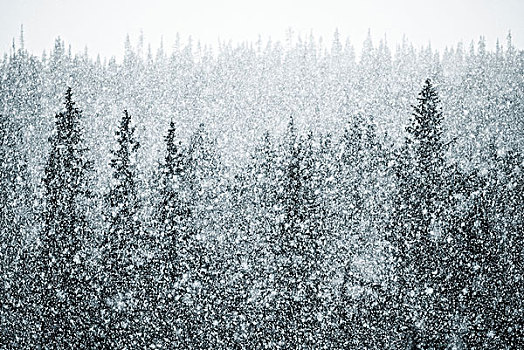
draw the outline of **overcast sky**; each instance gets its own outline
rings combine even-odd
[[[293,1],[277,0],[252,1],[242,0],[186,0],[182,1],[134,0],[0,0],[0,52],[8,52],[13,38],[19,38],[20,24],[24,25],[26,47],[37,55],[52,48],[55,37],[59,36],[72,46],[73,52],[83,51],[86,45],[92,55],[99,53],[103,56],[122,56],[126,33],[135,43],[142,29],[146,40],[156,49],[162,35],[167,49],[172,45],[177,31],[183,39],[190,35],[204,43],[216,45],[219,40],[256,41],[259,34],[265,39],[284,40],[287,28],[293,28],[296,33],[305,35],[312,31],[317,36],[322,36],[325,43],[330,43],[336,27],[343,37],[349,36],[356,48],[360,48],[369,28],[377,41],[387,35],[388,42],[393,49],[404,33],[417,47],[431,42],[433,47],[441,49],[463,40],[467,44],[473,39],[476,43],[480,35],[485,35],[489,49],[493,48],[498,37],[504,45],[508,30],[512,31],[514,46],[524,48],[524,0],[436,0],[432,1],[414,0],[364,0],[360,1],[342,0]]]

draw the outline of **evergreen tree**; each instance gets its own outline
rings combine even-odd
[[[70,87],[65,94],[65,111],[55,115],[55,132],[50,140],[51,146],[43,180],[44,194],[43,228],[40,237],[40,255],[41,321],[41,347],[48,349],[79,348],[90,347],[89,318],[86,313],[89,307],[89,276],[86,266],[85,242],[89,239],[91,231],[86,218],[87,201],[90,195],[89,180],[91,164],[86,157],[87,150],[83,144],[83,129],[81,125],[81,111],[75,108]]]
[[[103,333],[103,343],[105,348],[112,348],[116,346],[135,346],[144,342],[143,335],[138,328],[141,316],[140,303],[140,288],[138,284],[142,276],[139,269],[143,264],[142,230],[140,220],[140,202],[138,194],[135,154],[139,147],[134,135],[135,128],[131,126],[131,117],[125,109],[119,128],[116,132],[118,148],[112,152],[114,157],[111,161],[110,165],[113,170],[113,179],[112,186],[107,196],[108,210],[107,218],[108,222],[108,230],[103,239],[102,254],[102,274],[104,278],[101,297],[102,312],[101,317]]]
[[[217,264],[213,243],[219,207],[217,198],[220,191],[219,183],[220,161],[216,152],[216,143],[202,123],[189,140],[186,156],[186,169],[182,177],[182,196],[184,203],[184,217],[182,221],[178,250],[180,259],[176,263],[180,264],[182,277],[179,283],[179,287],[183,292],[179,309],[180,315],[176,322],[180,335],[178,339],[178,346],[189,348],[207,347],[216,344],[219,321],[217,304],[220,295],[217,289],[219,283],[217,274],[220,268]]]
[[[502,221],[502,225],[497,227],[495,237],[502,246],[498,263],[498,274],[491,284],[497,292],[496,297],[499,302],[495,307],[495,321],[500,324],[495,331],[496,338],[500,339],[500,344],[509,348],[524,348],[524,278],[522,278],[522,268],[524,264],[524,255],[521,248],[522,236],[524,229],[524,155],[511,149],[503,156],[500,167],[505,175],[502,183],[497,192],[499,203],[503,203],[503,219],[498,215],[491,218]]]
[[[522,180],[519,174],[522,161],[513,151],[505,155],[498,155],[492,144],[490,168],[470,174],[467,180],[467,186],[460,204],[456,206],[457,214],[452,228],[455,256],[455,262],[448,270],[449,275],[458,277],[452,281],[461,288],[455,291],[454,313],[460,315],[460,321],[455,325],[457,342],[469,348],[489,349],[494,348],[519,348],[522,344],[522,322],[517,321],[522,318],[521,293],[522,280],[515,272],[515,267],[522,264],[522,255],[515,250],[515,243],[523,221],[520,213]]]
[[[176,331],[181,328],[181,302],[180,298],[183,294],[182,290],[177,287],[185,271],[182,258],[185,253],[187,238],[189,212],[183,192],[184,181],[186,170],[186,162],[184,150],[180,142],[176,142],[176,131],[174,122],[171,122],[165,139],[166,151],[164,162],[160,164],[160,186],[158,195],[159,201],[156,217],[157,232],[160,244],[158,251],[158,265],[153,267],[153,271],[160,271],[161,279],[160,283],[161,292],[157,294],[162,296],[157,308],[159,313],[156,317],[159,324],[158,328],[160,332],[158,338],[168,341],[171,346],[180,342]]]
[[[251,297],[250,301],[244,300],[249,326],[245,331],[248,337],[247,342],[252,347],[261,348],[270,341],[272,336],[270,328],[275,315],[272,309],[267,306],[267,301],[272,298],[273,284],[270,276],[275,272],[273,264],[267,264],[274,258],[274,249],[273,245],[276,238],[277,224],[275,218],[278,214],[278,203],[276,199],[278,195],[278,156],[274,138],[266,131],[259,142],[250,160],[249,167],[246,172],[249,174],[245,184],[241,183],[238,191],[243,194],[241,205],[242,209],[241,220],[245,220],[245,232],[247,231],[252,242],[248,251],[257,251],[257,254],[248,254],[246,259],[250,267],[251,280],[248,286],[246,282],[247,298]],[[256,288],[256,293],[251,293],[252,288]]]
[[[443,118],[437,94],[429,78],[418,96],[418,104],[414,106],[411,125],[406,128],[408,133],[405,144],[396,160],[398,193],[388,239],[392,245],[397,265],[398,299],[395,305],[399,309],[400,327],[397,331],[406,336],[405,343],[414,348],[419,347],[444,348],[443,330],[438,328],[444,324],[440,316],[439,301],[442,273],[440,263],[443,253],[439,243],[441,239],[443,203],[445,199],[442,179],[445,163],[442,124]]]
[[[267,327],[268,341],[277,346],[286,348],[303,347],[312,347],[319,339],[313,335],[319,325],[317,317],[320,311],[321,304],[318,298],[320,286],[318,262],[319,260],[320,229],[316,226],[321,220],[313,181],[315,173],[312,143],[312,135],[304,140],[298,135],[294,121],[291,116],[283,146],[281,162],[277,168],[280,173],[279,187],[276,200],[278,225],[269,242],[272,252],[272,267],[273,287],[276,293],[270,305],[272,309],[264,327]]]
[[[32,321],[30,315],[30,296],[25,293],[31,285],[31,280],[28,275],[30,264],[29,255],[31,251],[30,246],[26,244],[26,231],[31,219],[30,200],[32,196],[28,184],[27,163],[21,151],[22,135],[16,122],[6,116],[0,115],[0,157],[2,161],[0,165],[0,303],[3,307],[0,310],[1,323],[7,326],[2,328],[0,335],[6,345],[13,348],[28,345],[30,337],[24,335],[34,330],[34,325],[24,327],[24,318],[29,325]]]
[[[174,122],[171,121],[167,136],[165,137],[166,147],[166,155],[163,164],[160,165],[161,173],[161,187],[160,191],[161,203],[159,209],[159,215],[157,221],[161,231],[172,240],[171,247],[175,249],[176,243],[179,238],[180,232],[179,224],[180,222],[180,217],[184,216],[184,212],[181,195],[182,188],[182,181],[186,171],[185,164],[184,151],[180,142],[175,141],[176,131]]]
[[[362,115],[356,114],[350,120],[341,137],[339,144],[340,145],[339,156],[337,160],[337,175],[340,188],[338,201],[340,204],[340,213],[347,231],[350,235],[357,234],[358,225],[360,221],[360,217],[364,209],[364,201],[362,187],[362,175],[364,164],[365,153],[370,150],[366,149],[363,142],[364,136],[364,119]]]
[[[334,230],[343,233],[337,258],[340,262],[338,268],[342,274],[342,283],[334,309],[335,330],[333,328],[333,342],[340,347],[351,347],[364,346],[368,348],[383,348],[388,342],[391,335],[390,326],[390,316],[386,304],[389,297],[387,289],[383,283],[386,268],[380,267],[374,275],[364,274],[358,266],[354,266],[354,262],[373,251],[372,265],[377,261],[383,261],[384,255],[380,248],[383,244],[382,237],[382,226],[384,222],[383,206],[387,203],[384,198],[387,190],[384,177],[386,155],[380,140],[378,139],[372,119],[367,121],[358,113],[349,122],[339,142],[336,161],[338,190],[336,199],[339,215],[342,219]]]

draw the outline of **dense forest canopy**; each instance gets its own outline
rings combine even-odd
[[[439,53],[429,46],[416,50],[406,39],[392,52],[385,39],[376,44],[369,35],[359,56],[336,32],[329,46],[313,36],[280,42],[221,44],[215,52],[190,42],[154,53],[140,40],[136,47],[126,40],[124,61],[93,59],[86,53],[73,55],[59,38],[51,52],[38,57],[26,51],[22,39],[0,62],[0,349],[62,349],[66,348],[119,349],[518,349],[524,347],[524,245],[521,238],[524,231],[524,52],[513,47],[510,35],[491,52],[482,37],[467,49],[461,44]]]
[[[141,38],[135,46],[127,39],[123,62],[91,57],[86,53],[73,55],[62,39],[57,39],[53,49],[39,57],[28,53],[23,46],[23,38],[1,61],[1,114],[26,120],[29,125],[25,132],[36,145],[46,140],[52,128],[52,116],[61,104],[64,92],[70,85],[77,96],[77,102],[88,118],[86,138],[97,159],[106,159],[111,148],[116,127],[115,116],[125,109],[136,116],[139,126],[137,133],[142,140],[141,155],[145,164],[152,164],[162,148],[161,141],[170,120],[174,120],[182,137],[186,138],[203,122],[214,135],[227,160],[246,160],[256,141],[266,129],[281,134],[285,129],[289,115],[293,115],[300,130],[305,131],[338,133],[347,122],[349,117],[357,112],[374,118],[380,133],[388,132],[395,142],[401,140],[410,110],[422,82],[429,77],[438,86],[449,140],[458,139],[453,148],[467,159],[480,159],[485,152],[485,142],[477,141],[493,138],[498,146],[522,146],[522,113],[523,61],[522,52],[513,47],[510,35],[492,51],[488,50],[482,37],[476,43],[455,45],[441,53],[428,47],[415,48],[406,40],[392,49],[384,39],[376,43],[369,34],[361,53],[355,53],[352,43],[336,34],[327,45],[315,36],[291,38],[285,43],[275,42],[244,43],[236,46],[225,42],[213,51],[190,40],[184,43],[180,41],[171,49],[161,47],[157,52],[151,52]],[[46,150],[39,146],[39,159],[42,166]]]

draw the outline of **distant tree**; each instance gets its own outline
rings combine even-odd
[[[86,219],[87,201],[91,194],[89,178],[92,164],[86,158],[86,149],[83,143],[83,129],[81,125],[81,111],[75,108],[70,87],[65,94],[65,111],[55,115],[55,131],[50,140],[51,146],[43,180],[44,193],[43,227],[40,236],[40,259],[39,263],[41,300],[41,346],[46,349],[79,348],[91,347],[88,314],[90,296],[89,287],[89,276],[86,266],[85,242],[89,239],[91,232],[90,226]]]

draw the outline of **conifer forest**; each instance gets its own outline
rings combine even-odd
[[[126,40],[123,60],[105,59],[87,52],[74,54],[61,38],[40,56],[25,49],[23,34],[0,59],[0,349],[524,349],[524,52],[513,45],[511,33],[489,50],[484,38],[438,51],[429,46],[416,48],[406,39],[394,48],[369,36],[358,51],[336,32],[325,42],[312,35],[279,41],[222,43],[213,50],[192,40],[178,40],[173,48],[153,50],[142,40]]]

